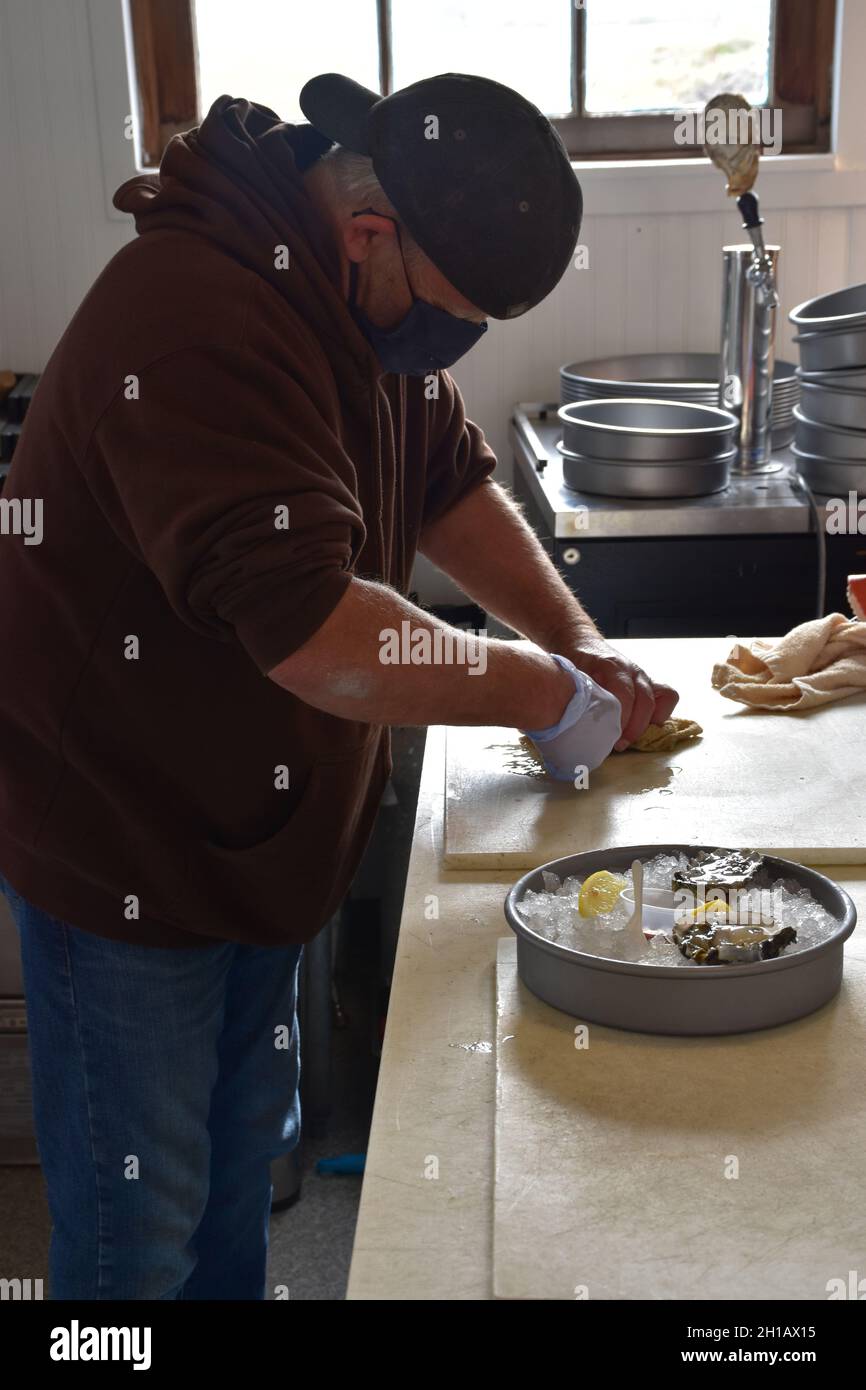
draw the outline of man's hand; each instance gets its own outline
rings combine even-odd
[[[679,699],[678,692],[666,685],[653,682],[640,667],[612,647],[599,635],[585,633],[573,637],[553,649],[570,659],[578,669],[583,671],[605,689],[617,697],[622,707],[622,736],[615,746],[615,751],[623,751],[639,738],[650,723],[661,724],[670,716]]]

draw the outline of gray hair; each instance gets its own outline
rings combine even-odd
[[[397,217],[400,222],[402,247],[407,264],[423,271],[428,259],[407,229],[383,189],[374,171],[371,158],[335,144],[321,158],[321,165],[328,174],[336,197],[341,207],[354,211],[370,206],[377,212]]]

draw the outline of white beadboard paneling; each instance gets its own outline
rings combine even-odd
[[[71,7],[54,7],[57,45],[46,43],[44,6],[37,8],[37,24],[21,23],[21,10],[12,7],[17,20],[13,37],[17,61],[12,64],[15,103],[19,112],[18,134],[24,143],[25,167],[34,159],[43,160],[52,170],[52,178],[26,177],[20,192],[29,239],[29,283],[34,305],[38,350],[43,331],[61,330],[66,308],[65,274],[68,254],[63,245],[59,208],[62,151],[55,122],[51,86],[56,76],[56,60],[69,50]],[[40,100],[34,104],[28,101],[24,76],[31,71],[39,71]],[[73,206],[69,227],[75,227],[77,209]]]
[[[683,350],[686,337],[686,317],[687,297],[685,291],[688,249],[688,220],[680,216],[669,215],[657,218],[656,259],[654,270],[657,285],[656,308],[656,351],[675,352]]]
[[[658,258],[658,231],[657,218],[623,218],[626,243],[625,294],[626,350],[631,353],[654,352],[657,347],[657,288],[656,269]]]
[[[800,360],[797,348],[793,341],[794,331],[788,319],[789,310],[801,300],[796,298],[796,292],[801,283],[795,279],[796,267],[789,267],[787,213],[780,212],[773,215],[772,234],[767,236],[768,243],[780,245],[780,253],[778,263],[777,286],[780,302],[777,317],[775,358],[796,363]]]
[[[784,255],[788,262],[788,275],[783,281],[780,316],[777,326],[777,357],[799,362],[799,348],[794,340],[796,331],[788,316],[791,310],[808,298],[831,292],[849,284],[851,220],[853,209],[821,209],[811,213],[789,212],[786,217],[786,245]],[[794,250],[793,269],[787,251]]]
[[[850,215],[847,209],[822,209],[817,214],[816,293],[821,294],[830,292],[846,284],[849,258]]]
[[[626,280],[627,234],[626,219],[614,218],[598,219],[599,225],[590,251],[594,292],[594,356],[603,357],[624,351],[627,329]]]
[[[782,282],[784,295],[783,304],[786,310],[816,293],[818,280],[818,213],[811,211],[791,210],[785,215],[785,242],[781,252],[780,261],[784,258],[783,278]]]
[[[683,346],[688,351],[702,352],[715,350],[719,337],[719,323],[721,307],[721,249],[725,242],[722,227],[722,213],[693,214],[688,220],[688,237],[687,254],[684,267],[686,279],[686,340]]]
[[[17,125],[17,113],[11,73],[13,29],[12,16],[8,8],[0,8],[0,116],[4,137],[0,143],[0,186],[5,190],[0,200],[0,370],[9,367],[18,359],[23,365],[35,360],[35,336],[32,299],[26,283],[29,273],[26,225],[17,194],[23,183],[23,144]]]
[[[579,244],[586,248],[587,266],[577,269],[574,262],[550,297],[552,301],[559,300],[564,307],[559,320],[559,333],[556,344],[556,372],[551,387],[554,400],[559,390],[558,370],[563,365],[595,356],[596,312],[596,282],[599,272],[597,262],[598,245],[602,235],[603,219],[586,218],[581,230]],[[543,313],[545,307],[543,303],[538,310]]]
[[[784,224],[784,239],[780,255],[780,309],[777,322],[777,355],[793,362],[799,362],[798,348],[793,340],[795,331],[788,318],[790,312],[796,305],[817,294],[818,272],[817,264],[818,244],[818,213],[794,209],[786,212]]]
[[[129,217],[113,206],[112,197],[117,188],[137,172],[137,153],[140,149],[140,131],[138,127],[138,103],[132,100],[131,93],[134,89],[134,61],[131,51],[131,20],[125,0],[87,0],[87,7],[97,112],[97,120],[102,172],[102,188],[106,217],[128,229]],[[129,32],[130,52],[126,46]]]
[[[135,233],[131,219],[112,224],[106,216],[94,72],[86,0],[6,0],[0,7],[0,117],[5,135],[0,145],[0,281],[0,366],[22,371],[40,371],[81,299],[112,254]],[[116,61],[125,62],[122,48]]]

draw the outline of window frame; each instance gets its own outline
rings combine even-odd
[[[771,32],[770,89],[766,107],[783,112],[784,149],[787,154],[827,153],[831,148],[832,124],[832,90],[836,24],[836,0],[775,0]],[[693,159],[703,156],[702,148],[677,145],[674,138],[676,112],[587,114],[584,107],[584,77],[586,60],[586,9],[573,7],[573,57],[572,70],[574,114],[552,119],[571,157],[576,160]]]
[[[155,170],[168,139],[200,122],[195,41],[194,0],[126,0],[129,13],[128,31],[132,42],[131,68],[135,76],[133,96],[137,119],[139,165],[146,171]],[[769,108],[782,111],[785,155],[823,154],[832,151],[834,63],[838,0],[775,0]],[[674,139],[676,113],[588,114],[582,109],[586,19],[585,8],[572,4],[572,82],[575,112],[551,118],[573,160],[583,164],[626,161],[693,160],[704,158],[701,147],[678,145]],[[392,89],[391,0],[376,0],[379,49],[380,90],[387,95]]]
[[[165,146],[174,135],[186,131],[200,122],[193,0],[127,0],[129,21],[128,30],[132,46],[139,153],[140,164],[146,169],[157,169]]]

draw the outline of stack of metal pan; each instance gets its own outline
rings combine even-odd
[[[577,491],[615,497],[661,498],[698,496],[721,491],[727,486],[736,452],[737,419],[729,412],[706,405],[645,398],[620,397],[572,402],[557,411],[562,427],[561,449],[564,483]]]
[[[795,455],[800,473],[814,490],[825,495],[856,493],[866,496],[866,285],[862,284],[808,301],[792,311],[789,318],[798,330],[796,338],[800,351],[800,403],[795,412]]]
[[[608,358],[569,364],[560,369],[560,404],[602,398],[639,397],[713,406],[719,405],[720,358],[718,353],[655,353]],[[794,364],[777,360],[774,370],[772,405],[772,446],[777,450],[789,445],[794,436],[794,409],[798,402],[800,388]]]

